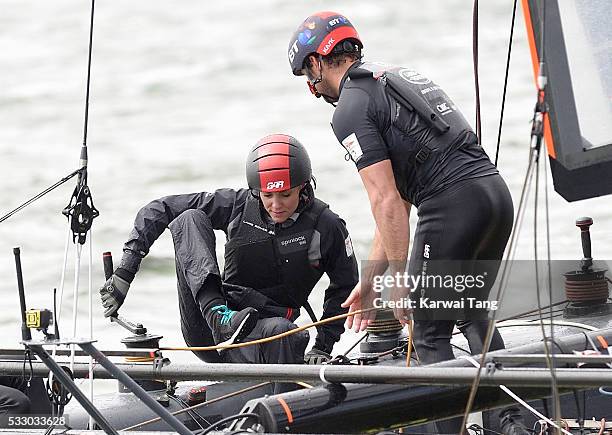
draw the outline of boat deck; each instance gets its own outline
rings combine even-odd
[[[52,434],[73,435],[105,435],[104,430],[69,430],[58,428],[52,432]],[[44,429],[0,429],[0,434],[21,435],[42,435],[47,431]],[[119,430],[118,433],[123,434],[129,434],[133,435],[136,433],[139,435],[176,435],[176,432],[144,431],[140,431],[136,432],[132,431],[125,431]],[[221,432],[215,431],[210,434],[217,434]]]

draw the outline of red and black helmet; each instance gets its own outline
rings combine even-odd
[[[345,16],[336,12],[328,11],[318,12],[306,18],[293,35],[289,44],[288,55],[289,61],[293,74],[297,76],[303,75],[302,71],[305,59],[313,53],[317,53],[323,56],[331,54],[335,47],[344,40],[353,40],[359,49],[363,46],[355,28]]]
[[[273,134],[259,140],[249,153],[246,164],[247,183],[251,190],[266,192],[274,192],[287,190],[308,183],[312,177],[311,163],[305,147],[294,137],[284,134]]]

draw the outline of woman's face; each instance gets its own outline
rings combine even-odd
[[[260,198],[264,208],[271,218],[276,223],[284,223],[288,218],[294,214],[298,207],[299,203],[300,191],[303,186],[297,186],[297,187],[287,190],[276,192],[260,192]]]

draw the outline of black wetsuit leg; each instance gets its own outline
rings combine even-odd
[[[492,284],[495,280],[504,251],[511,232],[513,220],[513,208],[511,196],[505,183],[499,174],[462,181],[422,203],[418,210],[419,219],[416,230],[411,255],[409,269],[409,274],[418,275],[423,270],[423,266],[436,260],[487,260],[488,283]],[[421,363],[428,364],[455,358],[450,343],[456,320],[414,320],[414,339],[415,347]],[[466,336],[472,353],[481,353],[488,320],[460,320],[460,328]],[[438,430],[442,433],[457,433],[461,423],[461,417],[437,423]],[[505,344],[496,329],[490,350],[502,349]],[[488,295],[491,285],[479,295]]]
[[[186,343],[189,347],[214,345],[212,333],[203,315],[206,310],[214,305],[225,303],[221,290],[221,280],[216,256],[215,237],[212,225],[209,218],[202,210],[187,210],[176,218],[169,226],[174,241],[176,269],[182,332]],[[199,358],[207,362],[220,362],[221,358],[215,350],[205,352],[194,352]]]
[[[499,174],[465,180],[425,201],[420,206],[418,212],[419,217],[412,249],[409,268],[410,274],[419,275],[424,266],[438,260],[467,260],[468,265],[472,260],[486,260],[487,269],[489,287],[482,290],[481,295],[488,295],[491,285],[494,281],[511,231],[513,219],[513,208],[511,196],[505,183]],[[455,320],[415,320],[415,346],[421,362],[427,364],[454,358],[450,342]],[[461,321],[461,327],[466,333],[472,352],[479,352],[482,348],[483,333],[486,329],[487,320],[469,320]],[[490,350],[503,348],[503,341],[497,331]]]

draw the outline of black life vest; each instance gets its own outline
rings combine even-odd
[[[416,185],[408,185],[405,179],[396,179],[398,189],[404,198],[415,204],[419,203],[419,193],[436,175],[442,168],[448,155],[464,145],[477,143],[477,139],[471,127],[463,115],[444,91],[430,79],[408,68],[375,63],[365,62],[349,70],[350,81],[374,79],[380,83],[388,99],[391,117],[392,139],[388,144],[391,160],[396,173],[416,171]],[[406,165],[414,168],[409,170]]]
[[[308,296],[323,273],[318,264],[311,264],[307,254],[313,238],[314,230],[320,215],[329,205],[315,198],[311,206],[301,212],[296,222],[284,229],[281,225],[268,223],[263,218],[259,199],[250,195],[246,202],[239,226],[225,246],[225,264],[223,280],[227,283],[252,288],[263,294],[282,306],[298,309],[306,303]]]

